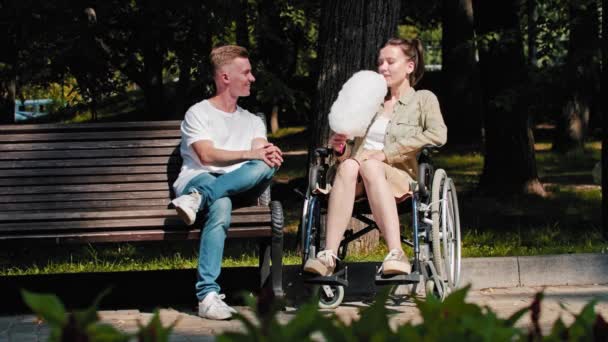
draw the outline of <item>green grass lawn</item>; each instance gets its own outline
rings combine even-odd
[[[600,142],[588,143],[584,154],[565,156],[550,151],[550,144],[541,142],[536,145],[539,175],[549,195],[545,198],[525,196],[499,198],[482,196],[476,190],[483,165],[483,157],[478,151],[457,146],[447,146],[434,157],[434,165],[445,169],[454,180],[458,190],[463,239],[463,253],[464,257],[529,255],[590,252],[605,252],[608,248],[608,244],[601,236],[601,187],[592,183],[591,169],[600,158]],[[195,268],[198,248],[197,241],[127,244],[107,244],[41,247],[28,246],[0,250],[0,275],[108,271]],[[289,127],[270,136],[270,140],[281,147],[286,152],[284,164],[277,174],[272,197],[282,202],[286,218],[285,264],[298,264],[300,259],[296,250],[296,234],[302,201],[293,189],[305,187],[307,131],[302,127]],[[234,240],[228,243],[225,252],[224,267],[257,265],[256,245],[246,241]],[[348,255],[347,261],[380,261],[387,251],[382,242],[375,250],[364,253]],[[409,215],[404,215],[401,223],[409,227]]]

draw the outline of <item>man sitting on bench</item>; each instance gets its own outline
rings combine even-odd
[[[261,119],[237,105],[238,97],[250,95],[250,85],[255,81],[246,49],[240,46],[229,45],[214,48],[210,55],[216,89],[215,95],[190,107],[181,125],[182,138],[180,150],[183,162],[179,176],[173,186],[178,197],[172,201],[179,216],[189,225],[194,224],[198,211],[204,213],[204,218],[200,242],[196,289],[199,304],[198,315],[204,318],[221,320],[230,318],[235,311],[223,301],[223,295],[219,295],[220,288],[216,281],[220,273],[225,237],[230,225],[232,206],[230,197],[250,190],[261,193],[266,187],[283,160],[281,150],[266,141],[266,127]]]

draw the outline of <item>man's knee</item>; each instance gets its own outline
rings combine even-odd
[[[380,161],[373,159],[369,159],[362,162],[360,168],[360,174],[364,180],[372,180],[376,179],[380,177],[385,177],[384,172],[384,163]]]
[[[246,163],[249,163],[251,176],[255,178],[270,179],[275,173],[277,169],[275,167],[271,167],[262,160],[251,160]]]

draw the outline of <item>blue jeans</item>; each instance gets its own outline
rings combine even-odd
[[[260,195],[269,184],[276,170],[260,160],[250,160],[236,170],[225,174],[209,173],[200,174],[192,179],[185,188],[184,194],[198,191],[203,199],[199,210],[205,215],[200,241],[196,288],[196,294],[200,302],[209,292],[220,292],[220,288],[216,281],[220,274],[222,257],[223,257],[224,243],[231,220],[232,202],[230,197],[246,192],[253,195]]]

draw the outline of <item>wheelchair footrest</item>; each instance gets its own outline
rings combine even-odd
[[[387,275],[381,274],[376,274],[375,283],[377,285],[405,284],[419,283],[422,278],[419,272],[414,272],[410,274]]]
[[[317,276],[305,277],[304,280],[305,283],[313,284],[341,286],[348,287],[347,267],[344,268],[329,276]],[[306,275],[307,273],[303,273]]]

